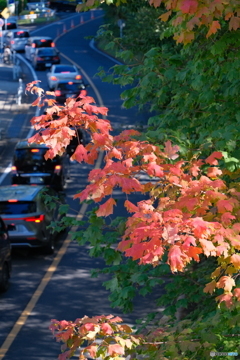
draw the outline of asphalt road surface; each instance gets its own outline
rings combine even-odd
[[[91,278],[90,274],[91,268],[100,268],[104,265],[101,259],[93,259],[88,256],[88,247],[81,247],[74,242],[68,242],[69,234],[63,234],[57,239],[55,256],[44,256],[40,251],[18,252],[13,252],[13,269],[10,288],[6,293],[0,295],[0,317],[1,321],[0,336],[0,359],[9,360],[55,360],[60,352],[60,344],[55,342],[48,327],[51,319],[65,320],[74,320],[85,315],[91,316],[105,314],[121,315],[125,323],[134,324],[136,319],[143,317],[148,311],[156,310],[154,300],[157,294],[147,298],[138,297],[133,314],[123,314],[117,309],[112,309],[108,300],[108,293],[102,285],[102,281],[107,278]],[[97,104],[103,105],[109,108],[109,114],[108,119],[112,122],[114,129],[118,131],[129,126],[134,126],[137,122],[146,123],[146,117],[135,109],[127,110],[122,108],[122,102],[119,94],[124,90],[118,86],[102,82],[100,78],[94,76],[101,65],[107,72],[114,65],[114,61],[94,50],[90,45],[90,40],[84,37],[89,36],[94,36],[102,21],[102,12],[98,10],[81,14],[72,14],[58,22],[33,31],[33,34],[57,37],[56,45],[61,54],[62,63],[76,63],[80,68],[84,76],[85,81],[90,84],[87,92],[96,99]],[[71,208],[70,213],[74,216],[80,212],[80,218],[86,209],[81,208],[79,201],[71,199],[75,193],[81,191],[87,183],[87,176],[91,166],[72,162],[70,166],[70,176],[65,189],[66,199]],[[40,86],[47,90],[46,71],[37,71],[36,75],[41,82]],[[125,199],[122,193],[116,191],[114,195],[119,199],[120,206],[116,214],[123,214],[121,205]],[[10,179],[7,175],[2,184],[10,184]],[[58,252],[65,243],[66,247]],[[136,194],[135,200],[141,200]]]

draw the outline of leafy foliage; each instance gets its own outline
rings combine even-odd
[[[59,106],[51,99],[51,105],[46,114],[32,119],[32,123],[39,132],[31,138],[30,142],[44,143],[50,147],[45,158],[63,154],[75,132],[72,128],[81,127],[90,132],[92,140],[85,148],[79,145],[72,157],[80,162],[85,161],[91,164],[97,158],[99,151],[105,151],[105,166],[101,169],[94,169],[89,174],[89,185],[80,193],[74,196],[82,201],[89,200],[99,204],[107,195],[107,200],[99,206],[92,216],[98,223],[98,227],[89,227],[83,236],[82,243],[94,239],[92,255],[99,255],[102,236],[101,228],[105,224],[99,217],[111,214],[116,203],[112,196],[113,188],[118,187],[127,195],[136,192],[148,194],[149,199],[140,201],[135,204],[126,198],[125,207],[131,214],[122,228],[120,219],[114,222],[123,238],[114,245],[117,237],[109,238],[109,246],[104,251],[105,260],[113,265],[116,276],[104,285],[113,292],[121,290],[121,299],[133,298],[135,291],[133,283],[144,284],[144,291],[148,290],[146,276],[150,274],[149,267],[161,267],[162,261],[166,261],[172,272],[188,272],[187,266],[200,261],[201,253],[206,257],[217,257],[213,273],[208,275],[213,280],[204,286],[204,292],[218,295],[216,299],[219,303],[233,311],[237,308],[240,295],[238,285],[238,275],[240,264],[238,252],[240,247],[239,236],[239,193],[233,186],[229,186],[221,179],[222,173],[218,165],[222,157],[222,152],[215,152],[204,160],[194,156],[187,161],[179,158],[179,147],[168,141],[163,145],[152,145],[146,141],[138,140],[139,133],[134,130],[127,130],[114,137],[110,134],[111,126],[108,120],[98,118],[97,114],[107,115],[107,109],[92,105],[93,99],[88,97],[68,99],[65,106]],[[183,326],[173,324],[169,329],[150,331],[150,343],[147,336],[137,342],[127,335],[128,343],[125,337],[120,336],[118,328],[113,328],[114,336],[108,340],[104,337],[103,345],[97,351],[95,341],[87,348],[95,358],[100,354],[107,359],[116,358],[131,351],[134,344],[141,345],[138,351],[151,353],[153,357],[158,356],[169,356],[184,355],[192,351],[203,353],[201,337],[193,346],[191,340],[187,340],[195,325],[191,324],[191,331],[186,327],[187,338],[183,337],[183,341],[190,341],[184,349],[178,344],[180,333],[185,334]],[[85,320],[81,319],[71,325],[54,321],[58,339],[64,341],[70,350],[63,352],[62,359],[71,357],[84,340],[95,340],[102,332],[102,327],[97,323],[106,317],[91,320],[87,330]],[[27,87],[38,95],[38,107],[50,101],[43,97],[43,91],[30,83]],[[128,265],[128,273],[117,277],[122,265],[122,253],[133,259]],[[139,179],[144,172],[149,178],[149,182],[143,185]],[[161,281],[157,279],[149,279],[150,289]],[[135,273],[136,265],[135,260],[139,260],[139,264],[143,266],[139,272]],[[159,338],[161,343],[169,342],[167,347],[158,348]],[[202,328],[198,324],[195,331],[198,335]],[[84,324],[84,337],[76,328],[82,329]],[[204,353],[214,347],[211,342]],[[129,271],[133,262],[135,266],[134,272]],[[187,304],[183,297],[182,304]],[[112,347],[113,340],[116,346]],[[141,348],[146,345],[145,351]]]

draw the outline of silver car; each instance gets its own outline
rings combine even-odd
[[[80,80],[82,79],[82,77],[78,70],[76,66],[68,64],[56,64],[58,65],[53,65],[50,70],[47,74],[47,82],[50,90],[53,90],[56,84],[61,80],[67,80],[71,81]]]
[[[23,51],[25,50],[25,46],[29,37],[30,37],[29,31],[25,29],[14,29],[12,30],[8,30],[4,32],[4,44],[10,47],[13,52],[13,50],[18,51]]]
[[[1,216],[8,228],[9,237],[12,245],[12,247],[26,247],[31,248],[40,247],[44,248],[45,253],[52,254],[54,251],[54,245],[56,233],[52,234],[51,230],[48,227],[52,221],[56,221],[59,220],[59,204],[54,206],[54,208],[45,203],[44,195],[52,195],[56,197],[60,203],[64,203],[63,198],[50,188],[37,185],[8,185],[6,186],[0,186],[0,212]]]

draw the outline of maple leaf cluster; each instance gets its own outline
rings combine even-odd
[[[101,316],[97,316],[90,318],[86,316],[82,318],[77,319],[73,322],[64,320],[60,321],[53,319],[49,327],[58,342],[62,340],[63,344],[61,348],[62,352],[59,356],[59,360],[65,360],[73,356],[76,350],[87,341],[88,342],[88,346],[82,348],[80,351],[79,359],[83,360],[87,360],[87,357],[96,358],[101,356],[103,358],[108,356],[112,359],[120,359],[120,356],[125,354],[127,349],[133,349],[144,341],[140,336],[134,335],[133,331],[127,324],[121,324],[122,320],[120,317],[114,317],[112,314],[107,316],[103,315]]]
[[[160,20],[167,22],[170,18],[170,23],[174,28],[174,38],[178,44],[179,43],[187,44],[193,41],[197,28],[204,27],[207,29],[206,37],[209,37],[221,29],[221,23],[224,21],[229,23],[229,30],[236,30],[240,28],[240,5],[238,1],[230,0],[231,1],[217,0],[152,0],[148,0],[149,4],[157,8],[164,4],[167,12],[160,16]],[[99,5],[98,0],[87,0],[85,3],[78,5],[77,10],[79,12]],[[122,1],[124,4],[127,0],[116,0],[116,4],[119,5]],[[108,3],[107,0],[104,1]]]
[[[68,99],[65,106],[57,106],[55,99],[50,99],[52,106],[46,110],[46,114],[33,118],[32,122],[37,132],[28,142],[44,143],[50,148],[44,157],[52,159],[55,155],[62,155],[71,140],[76,134],[76,129],[80,128],[90,133],[92,141],[85,147],[79,144],[71,158],[79,162],[84,161],[92,165],[101,151],[105,153],[103,168],[90,171],[88,179],[89,183],[84,190],[73,197],[81,201],[90,200],[100,204],[96,212],[97,216],[107,216],[113,213],[116,203],[112,195],[115,188],[120,188],[126,195],[125,207],[132,215],[128,217],[125,232],[116,249],[142,264],[160,265],[164,254],[167,254],[167,260],[172,272],[183,271],[190,262],[199,261],[201,255],[217,257],[219,261],[219,267],[212,275],[213,281],[207,285],[204,291],[213,293],[216,288],[223,289],[223,294],[216,299],[220,302],[225,302],[230,307],[235,300],[240,301],[240,289],[236,288],[235,281],[240,268],[240,220],[240,193],[234,188],[229,188],[221,178],[222,172],[218,165],[223,154],[215,152],[205,160],[194,158],[190,161],[180,159],[178,146],[173,146],[169,140],[161,147],[136,139],[139,134],[136,130],[126,130],[114,138],[111,134],[111,123],[106,119],[100,119],[98,115],[107,115],[108,108],[97,107],[91,97]],[[129,195],[136,192],[150,195],[148,199],[134,204],[128,199]],[[45,98],[37,87],[38,105],[42,106],[50,100]],[[141,180],[142,176],[147,176],[149,181],[144,184]],[[106,202],[101,203],[107,196]]]
[[[237,30],[240,26],[240,6],[238,2],[234,1],[215,0],[213,1],[205,0],[201,1],[197,0],[149,0],[149,3],[155,7],[159,7],[163,3],[168,11],[159,17],[162,21],[166,21],[170,18],[171,25],[176,29],[174,37],[177,43],[182,43],[186,44],[191,42],[195,36],[196,28],[205,27],[207,28],[207,32],[206,36],[207,38],[216,33],[221,27],[221,21],[224,20],[229,22],[229,30]]]

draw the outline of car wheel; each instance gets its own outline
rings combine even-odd
[[[49,236],[49,240],[47,244],[47,245],[44,246],[43,250],[46,255],[50,255],[54,254],[55,249],[55,245],[53,236]]]
[[[0,281],[0,291],[3,292],[7,291],[7,290],[9,286],[9,273],[8,266],[5,262],[3,265],[2,273]]]

